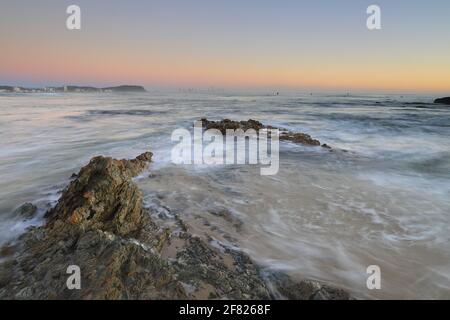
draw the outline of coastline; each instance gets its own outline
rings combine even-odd
[[[132,160],[115,160],[111,158],[95,157],[76,175],[61,196],[56,207],[47,212],[45,226],[28,229],[12,247],[5,246],[1,251],[5,260],[0,265],[0,299],[227,299],[269,299],[320,300],[351,299],[347,292],[314,281],[295,281],[286,274],[265,269],[255,263],[239,249],[225,247],[219,248],[189,232],[182,217],[177,217],[177,223],[171,228],[158,226],[143,205],[142,195],[132,178],[143,172],[151,161],[152,154],[147,152]],[[79,265],[83,273],[81,290],[68,290],[65,284],[67,265]],[[22,211],[34,214],[28,204]]]

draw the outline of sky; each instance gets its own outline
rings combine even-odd
[[[409,92],[450,92],[450,0],[423,1],[401,0],[316,0],[312,1],[294,0],[132,0],[125,1],[109,0],[0,0],[0,84],[35,86],[73,84],[102,86],[124,84],[140,84],[146,86],[191,87],[274,88],[388,91]],[[367,7],[374,3],[381,7],[382,30],[369,31],[366,26]],[[66,8],[73,4],[81,6],[81,30],[66,30]]]

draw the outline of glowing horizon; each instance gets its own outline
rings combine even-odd
[[[431,5],[402,0],[391,3],[387,1],[348,1],[341,3],[326,1],[286,1],[281,4],[274,1],[220,2],[195,0],[188,3],[181,1],[130,1],[75,1],[82,8],[82,31],[70,31],[65,28],[65,9],[72,1],[43,1],[36,3],[9,0],[4,2],[0,14],[0,40],[8,45],[2,47],[0,63],[0,84],[84,84],[88,85],[137,84],[147,86],[161,86],[268,87],[281,88],[432,92],[445,92],[450,90],[450,2],[438,0]],[[382,30],[370,31],[365,27],[366,7],[375,2],[382,7]]]

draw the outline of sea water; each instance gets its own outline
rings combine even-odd
[[[154,152],[154,161],[147,174],[137,179],[148,207],[160,216],[176,214],[187,220],[194,233],[208,237],[213,245],[238,247],[246,252],[265,268],[286,271],[295,277],[320,280],[347,289],[359,298],[450,298],[450,108],[431,104],[433,97],[410,95],[350,95],[289,93],[276,96],[258,93],[182,93],[151,92],[144,94],[117,95],[113,94],[0,94],[0,245],[13,240],[29,226],[43,224],[43,215],[58,199],[61,191],[69,182],[69,177],[96,155],[132,158],[147,150]],[[178,166],[171,163],[171,133],[178,128],[192,128],[194,121],[201,118],[242,120],[255,119],[264,123],[306,133],[333,147],[334,151],[284,142],[280,143],[280,170],[276,176],[261,176],[259,168],[254,166],[218,166],[210,167]],[[25,223],[12,212],[24,202],[32,202],[39,207],[38,217]],[[381,290],[369,290],[366,285],[367,266],[378,265],[381,270]]]

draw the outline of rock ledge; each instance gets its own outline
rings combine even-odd
[[[188,230],[178,231],[159,227],[150,217],[149,213],[143,206],[142,195],[132,178],[144,171],[153,156],[147,152],[132,160],[117,160],[105,157],[96,157],[83,167],[63,193],[57,205],[46,214],[47,222],[44,226],[31,228],[20,237],[16,246],[7,248],[6,257],[0,265],[0,299],[267,299],[278,298],[301,299],[350,299],[349,295],[343,291],[326,287],[314,282],[296,282],[285,275],[269,277],[244,253],[230,248],[219,250],[209,242],[190,234]],[[79,266],[81,271],[81,290],[68,290],[66,283],[68,278],[67,269],[73,265]]]

